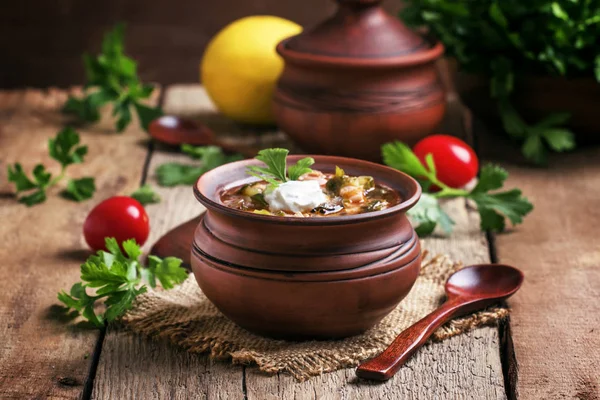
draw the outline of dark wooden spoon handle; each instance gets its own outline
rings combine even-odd
[[[356,375],[361,378],[382,381],[390,379],[398,370],[414,353],[417,349],[423,345],[436,329],[452,317],[460,304],[456,301],[448,301],[440,307],[399,334],[389,347],[376,357],[366,361],[359,366],[356,371]]]

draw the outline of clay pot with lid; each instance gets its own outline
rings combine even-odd
[[[278,126],[307,151],[322,154],[333,154],[379,161],[381,144],[398,139],[411,145],[434,130],[442,120],[445,110],[445,94],[434,63],[443,53],[443,44],[412,32],[401,21],[385,12],[380,6],[380,0],[337,0],[339,7],[337,13],[320,25],[279,43],[277,51],[285,61],[285,68],[278,82],[273,102],[275,116]]]
[[[372,175],[376,181],[399,192],[402,202],[387,209],[356,215],[300,218],[269,216],[228,208],[219,200],[222,192],[257,179],[246,174],[247,166],[262,164],[256,160],[245,160],[224,165],[208,172],[199,179],[194,189],[195,196],[207,209],[195,232],[191,255],[192,270],[202,290],[218,309],[240,326],[258,334],[287,339],[344,337],[364,332],[382,319],[408,294],[418,275],[421,257],[420,243],[406,216],[406,211],[418,201],[422,190],[413,178],[389,167],[360,160],[328,156],[312,156],[316,161],[312,168],[325,172],[333,172],[337,165],[353,176]],[[291,164],[306,156],[290,156],[287,161]]]

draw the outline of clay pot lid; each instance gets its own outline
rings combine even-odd
[[[277,48],[284,57],[287,50],[307,56],[347,59],[377,60],[402,57],[430,50],[432,46],[425,38],[412,31],[397,18],[392,16],[380,7],[381,0],[336,0],[339,6],[337,12],[331,17],[315,27],[282,42]]]

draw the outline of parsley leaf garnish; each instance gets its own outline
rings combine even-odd
[[[63,193],[64,197],[77,201],[82,201],[91,198],[96,189],[95,184],[94,178],[90,177],[85,177],[80,179],[72,179],[68,181],[67,187]]]
[[[137,74],[137,63],[124,53],[124,24],[119,24],[104,36],[101,53],[95,57],[87,54],[83,56],[87,80],[83,97],[79,98],[70,96],[63,108],[63,112],[74,115],[82,122],[97,122],[100,118],[99,108],[108,103],[112,103],[112,114],[116,119],[116,132],[121,132],[132,122],[132,108],[136,112],[141,125],[146,132],[151,121],[162,115],[162,110],[158,107],[150,107],[142,103],[143,99],[148,99],[152,94],[154,87],[142,83]]]
[[[145,184],[132,193],[130,196],[135,199],[143,205],[155,203],[159,203],[161,199],[159,195],[155,192],[149,184]]]
[[[69,308],[75,309],[86,319],[99,328],[123,315],[126,311],[132,308],[133,302],[137,296],[148,291],[144,281],[152,288],[156,287],[156,280],[166,289],[170,289],[184,281],[188,274],[181,266],[181,260],[173,257],[163,259],[153,256],[148,257],[148,268],[144,268],[140,262],[141,250],[138,244],[133,240],[127,240],[122,243],[123,252],[114,238],[106,238],[106,247],[110,252],[100,251],[95,255],[90,256],[80,268],[81,274],[81,281],[74,284],[69,293],[62,291],[58,293],[58,299]],[[95,313],[95,307],[98,302],[103,300],[106,308],[104,313]],[[96,290],[94,294],[89,294],[87,288]]]
[[[424,193],[415,207],[407,212],[416,225],[415,229],[419,235],[431,234],[438,224],[447,234],[452,231],[453,222],[440,206],[438,199],[448,197],[463,197],[473,200],[476,204],[481,220],[480,226],[482,230],[501,231],[505,228],[505,218],[509,219],[513,225],[521,223],[524,217],[533,209],[533,205],[524,197],[519,189],[514,189],[502,192],[489,192],[501,189],[508,176],[508,172],[500,166],[489,164],[482,167],[477,185],[470,191],[452,188],[446,185],[437,178],[434,159],[430,153],[426,158],[427,167],[423,166],[419,160],[409,147],[399,141],[382,145],[382,152],[384,163],[393,168],[403,171],[420,181],[425,190],[432,185],[438,186],[441,190],[435,193]]]
[[[303,158],[294,165],[289,166],[289,171],[287,165],[287,157],[289,153],[288,149],[278,148],[262,149],[255,158],[264,163],[267,167],[257,166],[252,166],[248,167],[247,172],[249,175],[254,176],[269,183],[274,186],[276,186],[283,182],[291,180],[297,180],[302,175],[313,171],[309,167],[315,163],[314,159],[310,157]]]
[[[60,131],[55,137],[48,140],[49,155],[61,164],[61,173],[52,179],[52,174],[46,170],[45,166],[37,163],[32,172],[32,179],[27,176],[20,163],[8,166],[8,180],[14,183],[19,202],[30,206],[44,202],[47,197],[46,192],[48,188],[55,185],[65,177],[66,168],[70,165],[83,162],[84,157],[87,153],[87,146],[79,146],[80,139],[79,135],[73,128],[67,127]],[[81,201],[92,197],[95,190],[94,178],[87,177],[79,179],[70,180],[64,193],[66,197],[76,201]]]
[[[192,165],[173,162],[163,164],[157,167],[155,171],[159,185],[169,187],[179,185],[189,185],[194,184],[201,175],[210,170],[227,163],[244,159],[240,154],[226,155],[220,147],[216,146],[194,146],[183,144],[181,150],[192,158],[200,161],[200,165]]]

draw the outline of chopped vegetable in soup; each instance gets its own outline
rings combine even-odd
[[[371,176],[347,176],[341,168],[337,167],[334,175],[315,170],[311,170],[303,174],[295,180],[289,180],[275,185],[264,180],[231,188],[221,193],[221,202],[228,207],[245,211],[268,215],[301,217],[324,216],[336,216],[351,215],[382,210],[400,203],[401,199],[397,191],[375,182]]]

